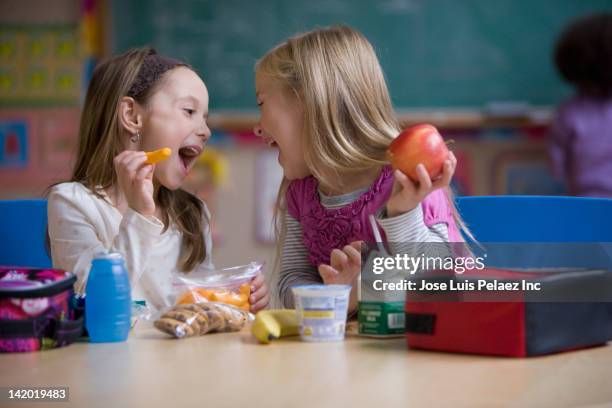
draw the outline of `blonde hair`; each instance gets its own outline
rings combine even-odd
[[[256,74],[265,76],[275,80],[298,98],[304,109],[304,124],[302,140],[306,164],[314,177],[323,185],[338,189],[342,187],[342,176],[388,164],[386,151],[390,143],[400,133],[400,126],[395,115],[382,69],[372,45],[361,33],[347,26],[333,26],[313,30],[290,38],[267,52],[255,65]],[[289,182],[284,179],[277,198],[275,221],[277,236],[276,267],[279,263],[281,247],[286,233],[285,218],[286,211],[285,194]],[[453,205],[452,194],[449,188],[449,202]]]
[[[311,173],[321,184],[334,189],[342,188],[343,175],[362,171],[386,164],[386,148],[399,131],[399,126],[394,113],[383,73],[373,48],[362,34],[346,26],[334,26],[329,28],[315,30],[294,36],[270,50],[255,64],[256,73],[274,79],[301,101],[304,114],[302,140],[305,162]],[[274,222],[277,239],[275,270],[279,267],[282,245],[286,232],[285,218],[286,210],[285,196],[288,180],[284,179],[278,193]]]
[[[383,73],[371,44],[358,32],[348,27],[338,26],[325,29],[319,29],[296,36],[277,46],[261,58],[256,65],[256,72],[279,81],[298,97],[304,109],[303,144],[306,164],[315,178],[327,186],[341,187],[339,174],[366,170],[375,165],[386,164],[385,153],[390,142],[399,133],[399,125],[394,114]]]
[[[80,119],[78,151],[76,161],[70,181],[82,183],[99,197],[103,198],[101,191],[117,184],[117,178],[113,164],[113,158],[125,149],[123,138],[124,131],[118,118],[118,108],[121,100],[128,92],[136,79],[145,57],[153,52],[149,46],[131,50],[102,62],[94,71],[87,92]],[[161,186],[158,191],[155,201],[162,211],[166,229],[171,221],[176,224],[182,235],[181,252],[178,266],[185,271],[190,271],[205,259],[206,254],[203,233],[203,206],[200,200],[183,190],[172,191]],[[135,100],[145,107],[152,95],[159,89],[170,69],[150,87],[138,95]],[[188,67],[184,63],[178,66]]]

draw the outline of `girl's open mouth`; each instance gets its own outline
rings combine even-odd
[[[202,146],[191,145],[189,146],[184,146],[179,149],[178,153],[181,160],[183,164],[185,170],[189,170],[192,165],[202,152]]]

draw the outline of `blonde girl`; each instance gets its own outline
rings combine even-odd
[[[279,162],[284,172],[284,179],[279,195],[277,207],[280,265],[275,292],[284,306],[291,307],[294,301],[290,289],[293,285],[315,283],[340,283],[353,285],[349,312],[356,308],[356,283],[360,270],[359,241],[375,241],[367,218],[374,213],[388,243],[462,241],[448,187],[456,166],[456,159],[452,154],[444,165],[442,176],[432,181],[423,166],[418,166],[419,181],[414,182],[402,173],[391,169],[386,158],[386,149],[400,130],[392,106],[382,70],[372,46],[362,34],[344,25],[310,31],[291,38],[269,51],[256,63],[256,97],[261,117],[254,130],[270,146],[279,149]]]

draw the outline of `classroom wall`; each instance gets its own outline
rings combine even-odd
[[[221,187],[215,205],[214,221],[219,228],[219,239],[215,242],[214,261],[217,266],[224,267],[244,264],[253,261],[264,261],[268,266],[272,265],[274,246],[270,243],[265,243],[257,238],[255,198],[259,181],[257,171],[257,160],[262,151],[262,147],[247,147],[239,149],[232,148],[220,149],[229,162],[228,179],[225,186]]]
[[[54,0],[51,2],[48,0],[3,0],[0,4],[0,23],[46,23],[73,22],[78,20],[80,9],[80,0]]]
[[[52,6],[45,0],[7,1],[0,2],[0,38],[2,42],[0,54],[0,190],[1,198],[19,198],[40,197],[45,188],[54,182],[68,177],[76,142],[84,63],[78,26],[81,13],[81,0],[55,0]]]
[[[474,112],[457,114],[441,111],[428,113],[403,112],[401,117],[404,124],[426,121],[439,125],[446,137],[455,140],[453,147],[459,158],[455,187],[459,194],[472,195],[499,194],[558,194],[563,190],[551,177],[546,164],[546,134],[550,116],[550,106],[538,120],[531,117],[493,119]],[[259,260],[272,264],[273,244],[262,241],[257,204],[264,184],[272,182],[263,178],[259,163],[264,147],[247,134],[255,121],[253,112],[221,120],[223,113],[212,111],[211,122],[215,129],[213,145],[228,162],[226,181],[208,191],[215,227],[215,249],[213,254],[216,265],[226,267]],[[69,176],[76,146],[81,93],[79,98],[40,104],[35,102],[14,104],[3,102],[0,106],[0,136],[8,134],[5,124],[15,122],[26,123],[27,155],[22,163],[0,163],[0,199],[31,197],[40,197],[47,186]],[[49,1],[37,0],[5,0],[0,3],[0,24],[4,27],[15,24],[32,26],[62,23],[80,23],[84,2],[78,0],[55,0],[51,8]],[[107,55],[111,36],[121,35],[103,30],[101,56]],[[0,56],[0,67],[5,68],[14,62]],[[104,10],[108,1],[98,1]],[[113,27],[106,19],[102,27]]]
[[[35,99],[17,104],[3,103],[0,107],[0,129],[7,124],[23,124],[25,129],[26,149],[27,153],[22,164],[0,166],[0,199],[36,198],[41,197],[48,186],[69,177],[75,154],[80,110],[78,100],[73,104],[50,103],[40,107]],[[229,162],[227,178],[214,197],[215,204],[213,217],[216,227],[213,257],[218,266],[233,266],[257,260],[271,264],[272,245],[256,239],[255,211],[254,204],[256,180],[255,170],[260,147],[229,147],[219,149]],[[82,1],[78,0],[54,0],[52,5],[46,0],[3,0],[0,4],[0,23],[4,28],[10,25],[29,26],[41,26],[78,23],[81,16]],[[10,61],[0,59],[1,67],[10,66]]]

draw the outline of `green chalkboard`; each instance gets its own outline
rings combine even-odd
[[[398,108],[431,107],[480,107],[492,101],[525,101],[537,105],[554,105],[571,91],[561,82],[551,61],[552,46],[559,31],[574,17],[586,13],[612,9],[612,0],[305,0],[301,1],[265,0],[238,1],[224,0],[116,0],[112,2],[113,38],[113,52],[121,52],[131,47],[151,44],[164,54],[187,60],[196,68],[208,85],[211,96],[211,109],[234,110],[255,109],[253,66],[258,57],[289,35],[316,27],[340,23],[351,25],[364,33],[375,47],[386,75],[394,104]]]

